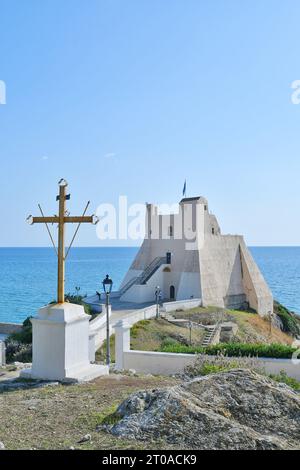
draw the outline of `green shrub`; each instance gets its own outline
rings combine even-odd
[[[299,324],[294,315],[294,314],[278,302],[274,302],[274,312],[280,319],[282,323],[283,327],[283,331],[287,333],[294,335],[292,336],[297,336],[300,332]]]
[[[196,360],[191,364],[188,365],[184,370],[184,376],[190,378],[222,372],[226,372],[233,369],[248,369],[253,370],[261,374],[263,370],[260,363],[256,358],[242,357],[231,359],[220,354],[216,356],[198,355],[196,356]]]
[[[162,348],[175,346],[179,344],[180,344],[177,340],[171,337],[167,337],[163,339],[161,345]]]
[[[138,324],[134,325],[133,325],[130,330],[130,335],[132,338],[136,338],[138,336],[139,328],[137,325]]]
[[[201,376],[209,375],[214,373],[225,372],[231,369],[236,368],[236,366],[231,367],[230,365],[227,366],[217,365],[206,363],[198,370],[198,374],[196,375],[203,375]]]
[[[22,344],[31,344],[32,342],[32,329],[31,318],[33,317],[29,317],[24,320],[21,331],[19,332],[14,333],[9,336],[6,341],[9,342],[9,341],[18,342]]]
[[[6,349],[6,359],[8,363],[17,361],[18,362],[30,362],[32,358],[32,329],[31,318],[33,317],[29,317],[24,320],[21,331],[12,334],[7,337],[5,341]]]
[[[84,301],[85,297],[78,294],[79,293],[75,294],[77,295],[68,293],[65,297],[65,301],[67,301],[67,302],[79,305],[82,305],[86,314],[90,315],[92,314],[92,310],[90,305],[86,304]]]
[[[105,338],[100,348],[97,350],[96,355],[96,361],[103,362],[107,361],[106,360],[106,348],[107,342]],[[110,351],[111,361],[114,362],[115,358],[115,334],[112,334],[110,337]]]
[[[150,321],[148,320],[141,320],[132,326],[130,331],[131,337],[135,338],[138,336],[138,332],[141,330],[144,330],[146,325],[148,325]]]
[[[32,348],[31,344],[26,344],[11,340],[7,340],[6,343],[6,357],[7,363],[16,362],[31,362],[32,358]]]
[[[269,377],[276,381],[280,383],[284,383],[289,386],[296,391],[300,391],[300,382],[297,380],[288,376],[285,371],[281,371],[280,374],[274,375],[276,374],[270,374]]]
[[[140,326],[145,326],[149,324],[150,322],[150,320],[144,319],[145,320],[140,320],[137,324]]]
[[[283,358],[291,358],[293,353],[298,349],[290,346],[274,343],[270,344],[264,344],[256,343],[258,344],[240,343],[225,343],[217,345],[210,346],[206,349],[206,353],[211,354],[217,354],[222,353],[228,356],[241,357],[249,356],[252,357],[260,357]]]
[[[199,354],[216,355],[221,354],[230,357],[260,357],[283,358],[291,358],[296,349],[291,346],[284,345],[275,343],[271,344],[267,344],[233,343],[222,343],[206,347],[198,346],[170,345],[160,348],[162,352],[184,353],[189,354]]]

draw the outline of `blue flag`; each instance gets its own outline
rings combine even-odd
[[[186,180],[185,180],[183,188],[183,192],[182,193],[184,198],[186,195]]]

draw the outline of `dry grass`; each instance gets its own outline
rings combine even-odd
[[[179,343],[177,344],[189,344],[189,338],[190,336],[189,329],[179,326],[174,325],[162,319],[153,319],[151,320],[143,320],[134,325],[131,329],[131,349],[136,350],[159,351],[164,344],[169,341],[174,341]],[[201,344],[204,334],[203,330],[192,330],[192,344],[197,345]],[[105,341],[101,349],[97,352],[96,359],[102,362],[105,358],[106,343]],[[114,360],[115,338],[113,334],[110,343],[112,360]]]
[[[205,325],[216,323],[218,321],[228,321],[235,322],[239,328],[237,333],[231,341],[247,343],[262,343],[266,344],[275,343],[291,345],[293,341],[292,337],[273,326],[271,330],[269,321],[254,313],[242,311],[224,310],[213,307],[203,308],[199,307],[190,310],[171,312],[174,317],[179,318],[187,318],[196,323],[201,323]],[[158,351],[167,343],[171,341],[180,344],[189,344],[189,329],[181,326],[176,326],[163,319],[143,320],[134,325],[131,329],[131,349],[135,350]],[[202,330],[192,329],[192,344],[197,346],[201,345],[205,332]],[[101,361],[105,360],[106,341],[97,353],[96,356],[97,361]],[[110,339],[112,361],[114,361],[115,339],[114,335]]]
[[[138,390],[157,388],[175,384],[176,380],[171,378],[155,377],[133,377],[117,375],[101,378],[89,384],[49,387],[45,388],[6,392],[0,393],[0,439],[5,445],[6,449],[68,449],[72,447],[84,449],[155,449],[163,446],[163,443],[139,442],[116,438],[102,431],[97,432],[96,427],[104,417],[110,414],[129,394]],[[91,434],[91,440],[83,444],[76,444],[86,434]]]
[[[272,325],[272,328],[270,328],[270,322],[256,314],[245,312],[235,312],[231,311],[230,314],[234,319],[234,321],[238,324],[239,328],[237,335],[237,340],[242,342],[253,343],[261,342],[262,343],[276,343],[290,345],[293,343],[293,338],[276,327]]]
[[[211,307],[207,308],[196,308],[183,312],[175,312],[172,314],[178,318],[187,318],[191,317],[193,321],[205,324],[212,324],[219,320],[224,321],[231,321],[237,323],[239,329],[234,341],[250,343],[277,343],[289,345],[293,343],[293,338],[272,325],[271,331],[270,329],[270,324],[268,320],[261,317],[255,313],[245,312],[246,311],[224,310],[218,308]]]

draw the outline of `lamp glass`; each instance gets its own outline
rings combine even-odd
[[[102,281],[104,291],[106,294],[110,294],[112,289],[113,282],[109,277],[109,275],[106,275],[106,277],[103,281],[103,283]]]

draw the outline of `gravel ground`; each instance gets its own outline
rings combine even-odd
[[[176,379],[163,377],[143,376],[128,376],[116,374],[112,374],[108,377],[104,377],[87,384],[50,386],[43,388],[29,388],[24,390],[6,391],[0,392],[0,442],[4,443],[5,449],[114,449],[145,449],[172,448],[158,442],[145,442],[141,443],[131,440],[126,440],[111,436],[103,431],[96,431],[96,427],[105,417],[113,412],[119,404],[133,392],[140,390],[148,390],[172,385],[177,383]],[[79,443],[82,439],[85,442]]]

